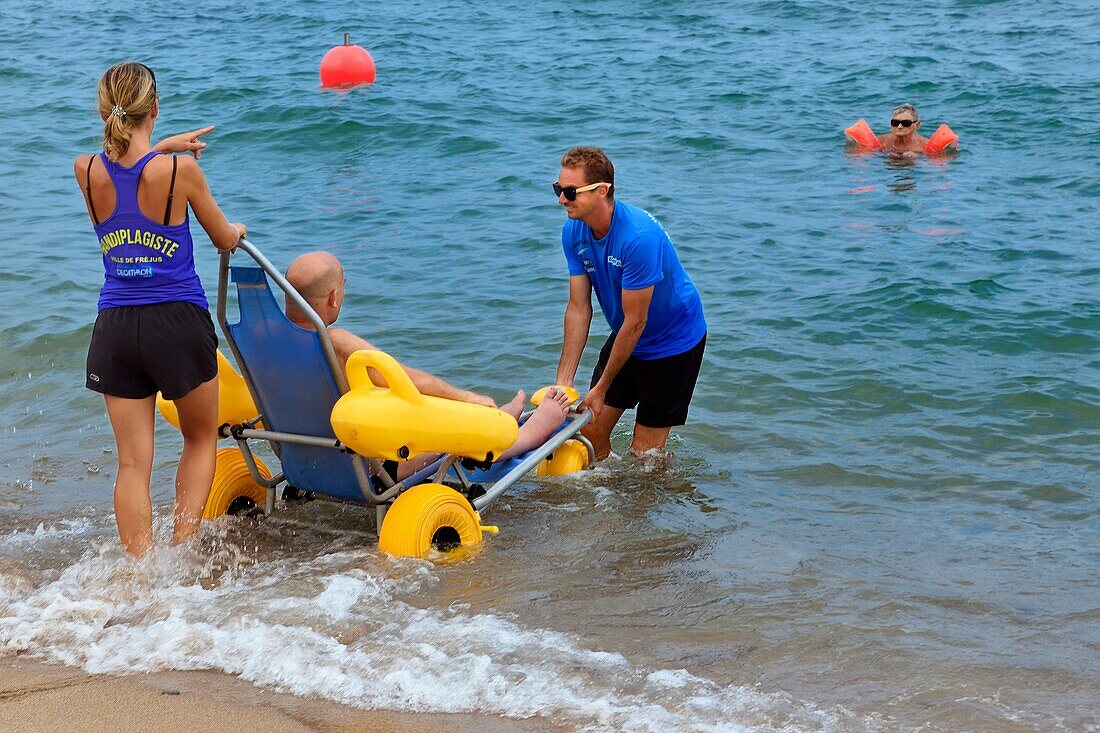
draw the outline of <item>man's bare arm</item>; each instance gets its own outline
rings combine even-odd
[[[489,397],[457,388],[440,378],[401,363],[402,368],[410,378],[414,385],[422,394],[492,407],[496,407],[495,402]],[[329,328],[329,334],[341,365],[346,368],[346,363],[351,354],[361,349],[380,350],[360,337],[342,328]],[[386,380],[376,369],[371,368],[367,371],[373,384],[382,387],[388,387]]]
[[[576,275],[569,278],[569,298],[564,318],[564,328],[562,350],[556,374],[556,384],[573,387],[581,356],[588,339],[592,316],[591,285],[588,275]]]

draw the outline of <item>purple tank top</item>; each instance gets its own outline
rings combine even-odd
[[[209,308],[204,289],[194,267],[193,244],[187,217],[180,225],[170,226],[150,219],[140,210],[137,199],[137,188],[143,169],[158,152],[152,150],[129,168],[110,161],[104,152],[100,157],[115,187],[117,204],[112,214],[94,227],[102,250],[105,279],[98,305],[99,310],[123,306],[136,306],[172,302],[190,302],[204,309]]]

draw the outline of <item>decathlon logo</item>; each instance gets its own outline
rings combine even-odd
[[[607,263],[613,266],[622,268],[623,264],[623,261],[611,255],[608,255],[607,259]]]
[[[116,277],[127,279],[136,278],[149,278],[154,276],[154,269],[150,266],[144,266],[142,267],[116,267]]]

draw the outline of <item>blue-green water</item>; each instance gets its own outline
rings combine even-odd
[[[0,340],[0,657],[22,653],[105,672],[208,668],[240,675],[262,686],[369,707],[543,716],[569,728],[640,730],[1100,730],[1100,387],[1099,297],[1100,21],[1089,1],[823,2],[502,3],[319,3],[102,6],[80,2],[0,6],[0,120],[6,144],[0,159]],[[646,207],[665,224],[703,297],[711,336],[689,424],[674,434],[672,469],[616,460],[581,479],[527,482],[486,514],[503,529],[473,561],[441,567],[387,560],[370,546],[368,512],[314,505],[281,513],[256,528],[225,521],[211,528],[198,556],[163,555],[135,568],[121,558],[111,514],[112,440],[100,399],[83,388],[83,360],[102,276],[96,244],[70,169],[75,155],[96,149],[95,81],[107,66],[134,57],[157,69],[162,102],[160,134],[216,123],[202,162],[220,204],[278,264],[320,246],[344,259],[351,289],[342,323],[407,362],[501,399],[553,379],[567,284],[558,235],[564,217],[550,190],[562,151],[574,144],[601,144],[616,163],[619,198]],[[928,133],[943,120],[961,134],[960,155],[945,162],[902,162],[843,153],[841,129],[863,116],[880,132],[899,101],[917,103]],[[345,31],[375,55],[378,83],[344,95],[318,90],[317,63]],[[162,426],[154,492],[160,516],[169,514],[178,437]],[[198,232],[200,272],[212,296],[216,257]],[[203,565],[232,566],[208,591],[194,584]]]

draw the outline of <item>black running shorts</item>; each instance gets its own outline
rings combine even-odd
[[[110,308],[100,311],[95,323],[88,353],[86,386],[90,389],[111,396],[134,399],[147,398],[159,391],[169,400],[181,398],[217,374],[217,339],[209,312],[192,303],[171,302],[159,304]]]
[[[697,344],[685,352],[672,356],[649,360],[631,356],[616,376],[606,394],[605,404],[611,407],[625,410],[637,407],[637,423],[645,427],[660,428],[677,426],[685,423],[700,369],[706,341],[706,333]],[[596,384],[603,372],[612,349],[615,337],[614,332],[608,338],[602,349],[591,380],[591,387]]]

